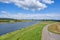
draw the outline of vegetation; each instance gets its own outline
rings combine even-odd
[[[9,23],[20,22],[31,22],[33,20],[22,20],[16,19],[4,18],[0,18],[0,23],[4,23],[9,22]]]
[[[53,24],[48,27],[48,31],[52,32],[53,33],[60,34],[60,22],[56,22],[58,23]]]
[[[42,21],[44,22],[40,22],[31,26],[26,28],[21,28],[23,29],[19,30],[5,34],[5,35],[0,36],[0,40],[41,40],[42,33],[42,29],[43,29],[45,25],[52,23],[54,22],[48,21]]]
[[[29,20],[25,19],[21,19],[23,20],[18,19],[14,19],[8,18],[0,18],[0,23],[5,22],[26,22],[37,21],[51,21],[60,22],[60,20],[55,20],[49,19],[51,20],[45,19],[41,19],[43,20],[37,19],[27,19]]]

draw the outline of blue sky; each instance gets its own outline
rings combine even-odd
[[[10,0],[0,0],[0,18],[9,18],[22,19],[59,19],[60,21],[60,0],[12,0],[14,1]]]

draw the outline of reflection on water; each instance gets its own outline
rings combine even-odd
[[[32,21],[34,22],[23,22],[11,23],[0,24],[0,35],[2,35],[9,32],[17,30],[23,28],[30,26],[33,24],[37,23],[37,21]]]

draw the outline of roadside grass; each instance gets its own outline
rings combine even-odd
[[[48,31],[56,34],[60,34],[60,22],[56,22],[58,23],[53,24],[48,27]]]
[[[21,28],[23,29],[19,30],[5,34],[5,35],[0,36],[0,40],[41,40],[42,34],[42,30],[45,26],[45,25],[53,23],[54,22],[48,21],[42,21],[44,22],[39,22],[33,25],[26,28]]]

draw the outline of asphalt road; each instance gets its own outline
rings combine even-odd
[[[43,31],[42,31],[42,39],[41,40],[60,40],[60,35],[54,34],[53,33],[50,33],[48,32],[48,26],[50,26],[48,25],[46,27],[44,27]],[[51,25],[51,24],[50,24]]]

